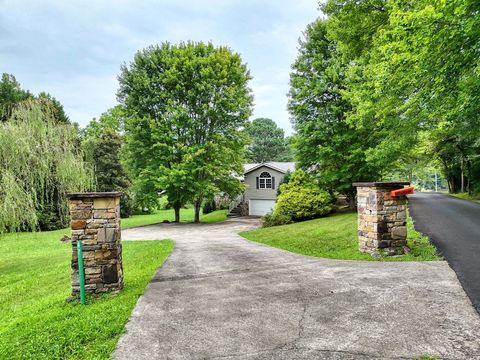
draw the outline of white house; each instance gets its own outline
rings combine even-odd
[[[278,186],[287,172],[295,170],[295,162],[269,162],[257,164],[245,164],[244,181],[246,188],[245,193],[230,206],[230,214],[235,215],[241,213],[240,207],[245,204],[248,205],[248,214],[254,216],[262,216],[268,213],[273,207],[276,201]]]

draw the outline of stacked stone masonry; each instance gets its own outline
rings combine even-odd
[[[77,241],[82,240],[85,281],[85,290],[89,293],[101,293],[112,290],[120,290],[123,286],[122,252],[120,222],[120,193],[77,193],[68,195],[70,203],[72,237],[72,295],[79,294],[79,282],[77,248]]]
[[[358,232],[359,251],[372,254],[382,252],[387,255],[399,255],[405,253],[407,232],[406,222],[407,200],[406,196],[393,197],[389,194],[393,190],[398,189],[398,183],[373,183],[370,187],[367,182],[364,187],[357,185]]]

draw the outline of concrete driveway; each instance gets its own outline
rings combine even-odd
[[[157,272],[135,308],[114,354],[115,359],[370,359],[412,359],[423,354],[449,359],[480,359],[480,319],[461,287],[455,275],[446,262],[395,263],[329,260],[303,256],[248,241],[237,235],[239,231],[257,226],[257,219],[233,219],[222,223],[197,225],[182,225],[164,224],[124,230],[123,239],[173,239],[176,244],[172,254]]]

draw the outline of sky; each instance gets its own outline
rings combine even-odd
[[[250,69],[253,78],[250,84],[256,101],[252,118],[267,117],[272,119],[290,135],[292,131],[286,107],[290,68],[298,53],[298,41],[307,25],[320,16],[317,0],[162,0],[153,1],[127,0],[68,1],[0,0],[0,73],[6,72],[14,75],[23,88],[35,93],[47,91],[62,103],[70,119],[84,126],[93,118],[117,104],[116,96],[120,66],[133,60],[135,52],[150,45],[167,41],[173,43],[190,40],[207,42],[211,41],[216,45],[225,45],[239,53]]]

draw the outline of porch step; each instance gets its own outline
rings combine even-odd
[[[239,204],[239,205],[231,210],[230,211],[227,215],[227,217],[240,217],[241,215],[241,204]]]

